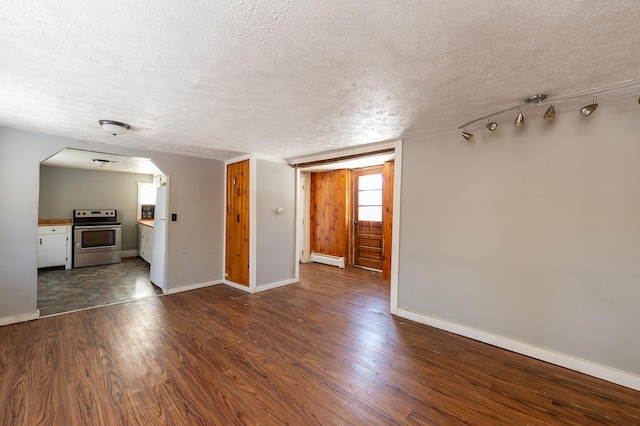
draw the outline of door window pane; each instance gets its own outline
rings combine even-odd
[[[377,205],[378,207],[382,205],[382,190],[371,190],[369,191],[359,191],[359,197],[358,204],[361,206],[366,205],[373,206]]]
[[[383,181],[381,172],[376,174],[363,175],[358,177],[358,221],[368,221],[381,222],[382,218],[382,187]]]
[[[358,221],[367,221],[382,222],[382,210],[381,206],[358,206]]]
[[[382,174],[373,174],[360,176],[359,175],[358,188],[360,191],[367,190],[371,190],[382,189]]]

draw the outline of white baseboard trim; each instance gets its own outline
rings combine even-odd
[[[501,348],[579,372],[636,390],[640,390],[640,377],[632,374],[585,360],[504,337],[490,333],[431,317],[404,309],[399,308],[397,313],[400,317],[431,326]]]
[[[224,281],[221,280],[214,280],[216,281],[212,281],[201,283],[195,284],[181,287],[169,289],[164,293],[166,294],[172,294],[193,290],[210,286],[220,284]]]
[[[341,269],[345,269],[345,257],[340,257],[322,254],[315,253],[311,253],[310,260],[312,262],[320,263],[341,268]]]
[[[121,257],[124,258],[137,257],[138,255],[138,250],[134,250],[136,249],[132,250],[123,250],[121,254]]]
[[[33,320],[37,319],[41,316],[38,308],[34,313],[21,314],[21,315],[0,318],[0,326],[6,325]]]
[[[299,280],[294,278],[287,280],[283,281],[264,285],[258,286],[256,287],[255,292],[259,292],[268,290],[287,285],[299,282]]]

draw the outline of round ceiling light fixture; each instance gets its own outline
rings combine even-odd
[[[99,123],[103,130],[115,136],[117,135],[121,135],[125,133],[130,129],[130,125],[121,122],[110,120],[99,120]]]
[[[527,104],[539,104],[543,102],[547,97],[547,95],[545,94],[537,94],[528,97],[523,101]]]
[[[111,161],[106,159],[93,159],[92,162],[100,167],[104,167],[108,165]]]

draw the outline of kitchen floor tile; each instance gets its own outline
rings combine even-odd
[[[162,294],[161,290],[149,281],[149,264],[139,258],[124,258],[122,263],[70,269],[54,268],[45,268],[38,270],[38,290],[37,299],[41,317],[66,312],[127,301]]]

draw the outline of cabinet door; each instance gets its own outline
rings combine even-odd
[[[153,229],[147,226],[143,225],[139,225],[139,256],[143,259],[149,263],[151,263],[152,257],[152,233]]]
[[[66,234],[48,234],[44,235],[38,235],[38,268],[45,267],[64,265],[66,264],[67,236]]]

